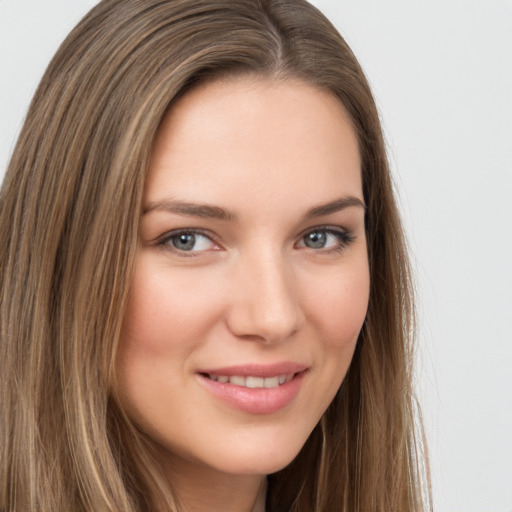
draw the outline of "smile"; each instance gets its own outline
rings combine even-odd
[[[271,377],[245,376],[236,375],[232,376],[222,375],[217,375],[207,374],[208,378],[214,381],[222,383],[228,383],[234,385],[253,389],[262,388],[275,388],[288,382],[294,378],[294,372],[289,374],[284,374]]]
[[[299,394],[305,377],[308,372],[309,368],[301,364],[285,362],[271,365],[243,365],[205,370],[198,372],[199,381],[209,394],[229,407],[250,414],[271,414],[287,407],[293,403]]]

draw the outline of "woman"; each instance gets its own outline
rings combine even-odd
[[[362,71],[340,35],[318,11],[304,1],[107,0],[95,7],[70,34],[52,61],[36,93],[7,172],[0,199],[1,269],[1,357],[2,387],[0,503],[1,510],[100,510],[419,511],[429,506],[427,466],[411,388],[412,295],[405,247],[392,189],[377,111]]]

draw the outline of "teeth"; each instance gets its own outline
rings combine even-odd
[[[254,377],[248,376],[245,380],[245,386],[251,388],[260,388],[264,387],[264,378]]]
[[[211,380],[223,383],[228,383],[239,386],[251,388],[275,388],[293,379],[294,375],[293,373],[291,374],[281,375],[265,378],[253,376],[222,376],[209,374],[208,376]]]
[[[278,387],[279,383],[279,378],[277,375],[276,377],[266,378],[264,380],[264,387],[267,388],[273,388]]]
[[[245,386],[246,384],[246,379],[242,376],[233,376],[229,378],[229,382],[232,384],[240,386]]]

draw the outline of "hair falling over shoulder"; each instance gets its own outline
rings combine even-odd
[[[14,512],[179,510],[173,491],[162,475],[150,441],[131,424],[111,391],[115,380],[114,361],[134,262],[142,195],[151,148],[161,119],[174,101],[197,83],[229,76],[261,76],[301,79],[336,96],[349,113],[360,145],[371,280],[369,309],[350,369],[336,397],[296,459],[287,467],[269,477],[268,512],[421,512],[431,509],[428,463],[421,421],[412,388],[414,325],[413,292],[404,237],[396,205],[378,114],[369,86],[354,55],[329,21],[305,0],[104,0],[91,10],[61,45],[38,87],[13,154],[0,194],[0,367],[0,511]]]

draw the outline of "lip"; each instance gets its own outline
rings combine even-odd
[[[289,362],[268,365],[250,364],[200,370],[198,374],[200,381],[210,393],[231,407],[250,414],[271,414],[284,408],[294,400],[299,392],[307,369],[305,365]],[[229,383],[225,383],[212,380],[206,374],[217,376],[252,376],[266,378],[288,374],[295,374],[291,380],[274,388],[250,388]]]

